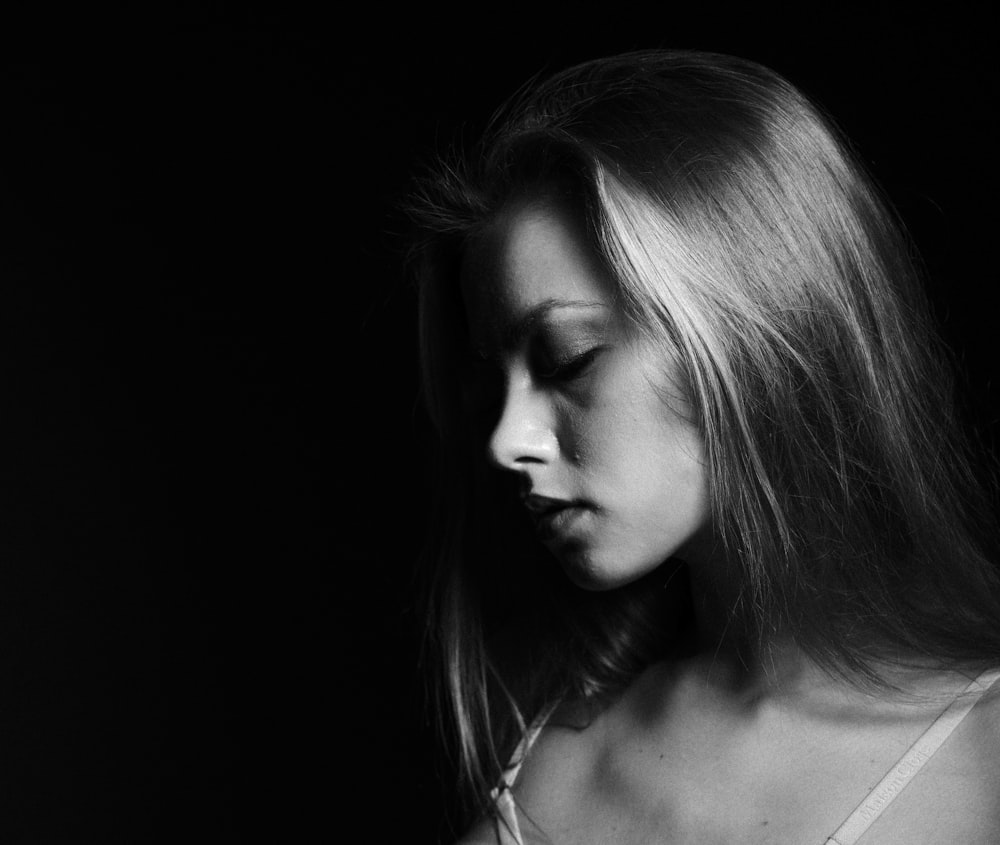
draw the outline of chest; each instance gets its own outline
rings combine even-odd
[[[737,842],[751,844],[822,845],[906,752],[927,726],[920,719],[875,721],[869,724],[824,726],[779,714],[739,727],[706,714],[693,713],[647,734],[618,735],[609,731],[569,790],[554,791],[543,813],[530,814],[551,834],[552,843],[579,845],[602,842],[719,845]],[[973,720],[959,728],[883,811],[858,844],[996,843],[1000,838],[1000,769],[985,751]]]

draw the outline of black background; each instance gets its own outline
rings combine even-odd
[[[459,132],[472,136],[499,102],[533,73],[625,49],[668,45],[733,52],[767,63],[813,94],[837,117],[902,213],[930,269],[935,308],[969,382],[968,407],[985,441],[994,441],[999,401],[995,387],[997,70],[987,18],[974,12],[838,15],[815,8],[784,7],[734,17],[723,12],[541,21],[538,15],[437,11],[409,21],[375,7],[343,17],[203,4],[136,11],[44,8],[2,24],[0,242],[0,836],[7,842],[236,841],[260,835],[396,842],[446,842],[445,798],[420,710],[412,579],[426,497],[416,397],[412,292],[402,276],[404,218],[396,210],[416,169]]]

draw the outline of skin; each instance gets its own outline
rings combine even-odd
[[[642,576],[672,556],[688,561],[704,649],[689,659],[650,667],[615,703],[593,718],[581,720],[568,704],[555,714],[528,756],[514,789],[524,841],[562,845],[663,842],[672,845],[751,843],[822,844],[978,670],[889,669],[890,679],[913,697],[868,694],[822,672],[792,642],[775,641],[758,662],[747,661],[721,637],[718,588],[727,566],[713,554],[703,447],[671,364],[637,338],[615,306],[613,288],[571,208],[552,198],[531,197],[512,204],[468,247],[463,265],[462,288],[478,390],[472,392],[489,431],[489,459],[529,492],[583,504],[556,525],[542,523],[541,536],[574,582],[589,589],[608,589]],[[941,749],[860,840],[861,845],[1000,842],[1000,696],[999,687],[983,698]],[[496,843],[493,822],[486,820],[463,837],[461,845]]]
[[[570,713],[557,714],[529,754],[514,790],[524,842],[573,845],[668,843],[672,845],[731,845],[736,842],[760,845],[822,845],[968,680],[957,672],[911,678],[910,687],[925,696],[921,703],[874,699],[846,688],[805,665],[779,683],[755,681],[736,665],[707,654],[674,664],[652,666],[617,702],[582,729],[569,727]],[[953,842],[980,845],[997,842],[1000,831],[1000,772],[995,761],[1000,750],[1000,699],[995,692],[976,707],[914,779],[859,840],[859,845],[936,845]],[[470,832],[460,845],[497,842],[491,824],[485,823]]]
[[[708,497],[702,443],[677,384],[675,368],[635,335],[614,303],[614,286],[584,239],[581,223],[569,209],[553,200],[533,198],[519,201],[506,209],[466,252],[462,275],[462,290],[473,355],[480,364],[480,379],[492,383],[481,400],[493,430],[488,440],[488,458],[498,468],[517,476],[523,493],[574,504],[554,520],[536,519],[541,537],[576,584],[589,589],[610,589],[642,576],[673,556],[690,554],[708,524]]]

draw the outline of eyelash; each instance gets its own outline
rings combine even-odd
[[[572,381],[583,376],[601,351],[603,347],[596,347],[566,361],[558,363],[551,369],[539,374],[540,378],[547,381]]]
[[[464,361],[463,376],[467,392],[466,396],[480,412],[491,411],[500,400],[503,388],[500,384],[502,377],[499,369],[481,356],[471,355]],[[545,369],[541,366],[536,366],[536,378],[542,382],[569,385],[585,376],[591,365],[600,353],[604,350],[604,346],[597,346],[583,353],[564,360]]]

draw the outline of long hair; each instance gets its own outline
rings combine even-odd
[[[591,245],[607,266],[626,317],[680,369],[705,447],[714,528],[732,568],[729,629],[751,648],[763,649],[776,634],[789,635],[821,665],[852,680],[880,682],[873,661],[902,654],[942,662],[1000,661],[1000,578],[992,557],[992,515],[955,413],[951,368],[930,319],[915,253],[892,211],[829,118],[778,74],[746,60],[695,52],[641,52],[585,63],[531,86],[507,105],[471,154],[444,164],[421,182],[413,205],[417,229],[413,260],[419,287],[423,396],[438,442],[438,521],[427,561],[429,640],[440,667],[441,711],[469,794],[484,798],[525,722],[556,696],[595,700],[614,691],[668,649],[681,610],[664,599],[673,566],[618,591],[588,596],[567,586],[527,536],[484,466],[482,437],[463,404],[464,329],[457,279],[464,244],[516,196],[554,190],[574,198],[586,220]]]

